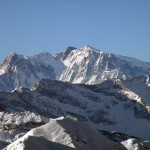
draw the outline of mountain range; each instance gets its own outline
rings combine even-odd
[[[42,78],[47,79],[58,80],[66,82],[76,83],[93,84],[98,84],[108,79],[117,79],[115,78],[124,79],[131,79],[134,77],[150,75],[150,63],[141,61],[136,59],[112,54],[105,53],[101,51],[91,47],[87,45],[85,47],[78,49],[73,47],[69,47],[62,53],[55,55],[50,54],[47,52],[43,53],[33,56],[27,56],[19,55],[13,52],[4,60],[0,66],[0,91],[11,91],[16,88],[23,87],[31,88],[37,80]]]
[[[21,150],[40,149],[47,150],[47,148],[65,150],[77,149],[86,150],[96,150],[100,149],[105,150],[115,149],[126,150],[132,150],[136,149],[145,150],[150,149],[150,137],[149,133],[150,129],[150,83],[149,79],[150,71],[150,63],[133,58],[106,53],[87,45],[82,48],[68,47],[64,52],[54,55],[47,52],[32,56],[27,56],[19,55],[13,52],[1,63],[0,68],[0,148],[11,150],[16,149]]]

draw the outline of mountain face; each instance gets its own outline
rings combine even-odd
[[[43,53],[33,56],[25,56],[19,55],[15,53],[11,53],[3,62],[0,66],[0,91],[11,91],[22,86],[23,87],[31,88],[37,80],[42,78],[46,79],[60,80],[66,82],[76,83],[93,84],[98,84],[108,79],[114,79],[118,78],[123,79],[130,79],[134,77],[141,76],[145,76],[150,74],[150,63],[148,63],[132,58],[111,54],[105,53],[99,50],[93,48],[89,46],[85,46],[85,47],[78,49],[74,47],[69,47],[62,53],[58,54],[55,56],[48,53]]]
[[[74,83],[78,83],[95,84],[103,82],[104,80],[117,78],[124,79],[129,79],[137,76],[146,75],[150,74],[150,63],[146,63],[136,59],[112,54],[104,53],[89,46],[86,46],[80,49],[76,49],[71,52],[66,59],[63,59],[64,64],[67,66],[66,70],[61,74],[60,80]]]
[[[73,116],[79,119],[84,121],[88,121],[91,125],[98,129],[108,130],[111,131],[113,130],[122,132],[136,136],[149,139],[149,135],[146,131],[150,130],[149,125],[150,118],[149,103],[150,105],[149,95],[145,95],[145,97],[139,92],[131,91],[133,90],[128,89],[125,85],[119,78],[115,80],[108,80],[99,85],[74,85],[69,83],[65,83],[56,81],[46,80],[42,80],[36,83],[32,90],[36,91],[42,95],[50,98],[51,99],[57,99],[57,102],[53,101],[56,106],[61,109],[61,114],[68,114]],[[145,82],[145,89],[150,90]],[[142,82],[139,78],[139,83]],[[136,80],[135,85],[138,84]],[[133,84],[131,81],[131,85]],[[144,87],[144,80],[143,85]],[[137,126],[138,123],[138,128]]]
[[[28,56],[28,57],[16,54],[17,53],[11,53],[3,62],[0,66],[0,90],[3,91],[11,91],[22,86],[22,87],[26,87],[31,88],[37,80],[41,79],[42,78],[52,79],[54,80],[58,79],[62,71],[65,67],[62,62],[61,63],[58,59],[57,61],[54,56],[48,53],[43,53],[33,56]]]
[[[66,116],[70,115],[76,118],[81,122],[83,121],[89,124],[94,128],[98,130],[110,131],[116,131],[130,135],[129,137],[126,136],[117,142],[125,146],[134,146],[136,142],[140,146],[141,141],[144,145],[148,144],[141,139],[150,139],[149,133],[150,129],[150,122],[149,95],[142,93],[144,95],[141,95],[141,91],[142,90],[138,89],[140,92],[134,90],[134,85],[138,84],[142,84],[141,89],[144,87],[147,91],[150,90],[146,82],[145,77],[141,77],[126,81],[118,79],[104,81],[103,83],[96,85],[74,84],[57,81],[46,79],[39,80],[31,89],[23,88],[17,89],[10,93],[8,92],[0,92],[0,146],[3,147],[15,141],[26,133],[34,128],[36,128],[49,122],[51,118],[56,118],[62,116]],[[128,87],[132,87],[133,90],[128,89]],[[42,138],[43,133],[40,133]],[[122,133],[120,137],[124,136]],[[117,140],[119,138],[115,135]],[[109,136],[103,135],[108,138]],[[110,134],[112,138],[112,134],[110,133]],[[26,138],[29,140],[30,144],[30,139]],[[54,137],[57,135],[53,135]],[[35,140],[36,143],[36,137]]]

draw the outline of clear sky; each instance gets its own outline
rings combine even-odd
[[[150,61],[150,0],[0,0],[0,61],[2,61],[10,52],[14,51],[20,54],[31,55],[44,51],[47,51],[54,54],[62,51],[69,46],[82,47],[87,44],[91,46],[104,51],[138,58],[146,61]]]

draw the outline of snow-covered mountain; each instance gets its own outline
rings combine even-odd
[[[76,118],[80,121],[84,121],[90,124],[94,128],[100,130],[121,132],[129,135],[134,138],[127,138],[119,142],[127,141],[121,144],[133,145],[132,146],[136,143],[142,143],[133,137],[138,137],[144,139],[150,139],[149,133],[150,129],[149,95],[142,96],[138,91],[128,89],[128,87],[132,86],[137,84],[137,82],[142,83],[141,89],[146,88],[144,89],[150,90],[146,82],[145,77],[141,77],[134,80],[122,81],[120,79],[110,80],[105,81],[98,85],[94,85],[74,84],[57,81],[46,79],[39,80],[31,89],[31,90],[24,88],[17,89],[10,93],[6,92],[0,92],[0,144],[2,148],[6,145],[15,141],[33,128],[35,128],[49,122],[50,118],[57,118],[57,117],[70,115]],[[137,89],[140,91],[140,85]],[[57,135],[53,135],[54,137]]]
[[[136,59],[117,55],[113,54],[105,53],[101,51],[91,47],[87,45],[87,46],[84,47],[79,49],[75,49],[70,52],[68,56],[64,59],[63,60],[64,63],[67,67],[65,71],[61,74],[60,80],[74,83],[78,83],[95,84],[103,82],[104,80],[116,78],[125,79],[129,79],[138,76],[145,75],[149,75],[150,73],[150,63],[147,63]]]
[[[118,78],[123,79],[130,79],[134,77],[141,76],[145,76],[150,74],[150,63],[145,62],[132,58],[106,53],[91,47],[87,45],[87,46],[79,49],[74,47],[69,47],[62,53],[56,55],[52,55],[47,52],[45,53],[41,53],[37,55],[33,56],[25,56],[19,55],[15,53],[11,53],[3,62],[0,66],[0,91],[11,91],[21,86],[24,87],[31,88],[36,81],[42,78],[44,78],[56,80],[60,80],[66,82],[78,83],[93,84],[103,83],[102,82],[108,79],[114,79]]]
[[[0,66],[0,90],[3,91],[11,91],[15,89],[16,88],[22,87],[26,87],[31,88],[37,80],[42,79],[40,78],[54,79],[54,80],[58,79],[62,72],[65,68],[64,64],[60,61],[55,59],[56,58],[52,55],[46,52],[47,53],[41,53],[37,55],[33,56],[27,56],[19,55],[13,52],[6,58]]]
[[[136,136],[149,139],[149,133],[146,132],[150,130],[150,122],[149,103],[150,105],[149,95],[145,95],[145,98],[140,92],[136,92],[131,90],[127,88],[123,82],[119,79],[114,80],[108,80],[98,85],[74,85],[72,84],[49,80],[42,80],[36,83],[32,90],[32,91],[36,91],[42,95],[48,97],[48,99],[56,99],[57,101],[52,100],[52,103],[56,106],[61,109],[61,114],[69,114],[81,120],[89,121],[91,125],[98,129],[113,131],[117,131],[122,132]],[[145,82],[145,88],[150,91],[150,89]],[[143,84],[144,87],[144,81]],[[138,123],[138,128],[137,126]]]

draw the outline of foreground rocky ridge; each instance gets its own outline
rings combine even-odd
[[[90,127],[87,123],[83,122],[79,122],[71,118],[67,117],[68,118],[61,118],[54,120],[52,120],[47,124],[43,126],[33,129],[21,138],[16,141],[8,146],[7,149],[8,150],[16,149],[21,150],[27,149],[30,150],[39,150],[44,149],[42,150],[50,149],[55,150],[53,149],[68,150],[76,149],[85,150],[100,150],[98,149],[104,150],[108,150],[106,149],[113,150],[125,150],[124,146],[120,144],[110,140],[101,134],[96,130],[95,129]]]
[[[75,149],[86,150],[100,150],[98,149],[105,150],[134,150],[136,149],[145,150],[149,149],[150,145],[150,142],[141,140],[135,137],[131,137],[127,135],[121,133],[117,133],[101,132],[101,133],[87,124],[86,122],[78,121],[74,118],[73,118],[69,116],[67,117],[63,117],[55,119],[51,119],[50,122],[42,126],[33,129],[17,140],[6,147],[5,150],[10,150],[14,149],[19,150],[45,150],[49,149],[53,150],[57,149],[62,150],[71,150]]]
[[[100,130],[115,131],[125,133],[132,136],[137,137],[144,139],[150,139],[149,133],[150,129],[149,97],[147,91],[150,90],[145,77],[140,77],[133,80],[123,81],[119,79],[112,80],[108,80],[102,83],[103,84],[94,85],[74,84],[46,79],[39,80],[30,90],[26,88],[22,88],[15,90],[11,93],[5,92],[0,92],[0,135],[0,142],[2,146],[8,143],[15,141],[21,136],[32,129],[45,124],[49,122],[50,118],[57,118],[57,117],[70,115],[76,117],[80,121],[86,121],[93,127]],[[138,88],[145,88],[145,95],[142,91],[143,96],[139,91],[131,91],[128,87],[132,86],[132,89],[136,89],[137,84],[141,84]],[[130,141],[125,140],[128,144],[134,143],[134,138]]]

